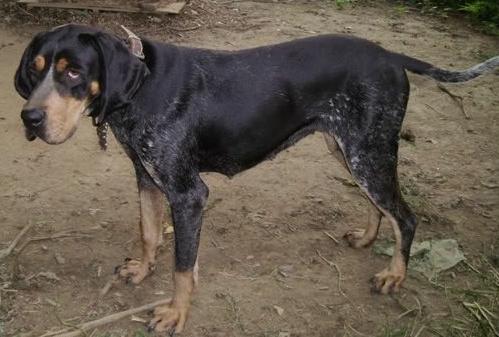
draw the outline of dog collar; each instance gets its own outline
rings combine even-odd
[[[128,35],[128,36],[125,41],[132,54],[138,58],[142,60],[146,57],[145,56],[143,52],[143,47],[141,39],[134,33],[123,25],[119,25]]]

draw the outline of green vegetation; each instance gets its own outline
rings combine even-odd
[[[353,3],[352,2],[352,0],[335,0],[335,3],[338,9],[343,9],[345,5]]]
[[[439,313],[428,314],[424,307],[429,303],[422,304],[418,298],[414,296],[416,303],[414,307],[410,307],[394,321],[386,325],[383,331],[376,336],[379,337],[499,337],[499,272],[486,255],[480,253],[457,266],[453,272],[442,276],[439,280],[432,281],[431,286],[442,294],[448,307],[447,311]],[[458,276],[448,277],[453,274]],[[462,279],[467,279],[463,283]]]
[[[452,12],[460,12],[464,13],[474,22],[480,24],[484,31],[491,34],[499,35],[499,0],[408,0],[403,2],[421,7],[422,8],[436,13],[445,14]]]

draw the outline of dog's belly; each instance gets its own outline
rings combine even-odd
[[[203,127],[198,139],[199,153],[199,162],[201,171],[214,171],[228,176],[232,176],[265,160],[271,158],[284,149],[292,145],[305,136],[321,129],[323,125],[319,114],[313,114],[305,109],[288,104],[282,104],[272,109],[263,109],[256,111],[244,111],[243,113],[228,115],[232,117],[216,120],[216,123],[209,123]]]

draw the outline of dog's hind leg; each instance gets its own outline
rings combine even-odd
[[[376,206],[369,199],[368,204],[368,214],[367,225],[365,229],[359,229],[357,228],[347,231],[344,236],[351,247],[360,248],[368,247],[376,240],[379,228],[381,222],[382,214]],[[345,158],[338,144],[332,135],[324,133],[324,138],[327,146],[332,155],[339,161],[346,170],[350,173],[350,170],[345,160]]]
[[[360,187],[383,215],[389,219],[393,229],[396,242],[393,256],[389,266],[373,277],[373,290],[384,294],[398,291],[406,276],[407,265],[411,246],[416,228],[416,219],[402,197],[398,183],[397,170],[397,158],[399,134],[400,128],[405,111],[405,106],[392,102],[387,103],[382,100],[370,103],[364,115],[369,117],[373,124],[364,126],[359,130],[353,130],[354,137],[347,137],[343,134],[338,142],[352,176]]]
[[[330,133],[334,138],[345,160],[347,166],[354,180],[382,215],[389,220],[393,229],[396,243],[393,256],[389,266],[373,277],[373,290],[384,294],[397,291],[405,279],[410,250],[415,233],[417,220],[403,199],[399,186],[397,172],[397,167],[399,135],[407,104],[409,93],[409,86],[407,78],[403,70],[386,68],[379,70],[379,74],[372,72],[370,80],[366,79],[360,84],[353,83],[350,87],[353,91],[347,94],[358,98],[350,100],[352,103],[341,110],[334,110],[338,115],[333,119],[337,122],[328,124]],[[375,216],[371,225],[365,233],[366,237],[373,236],[374,230],[370,231],[369,228],[377,229],[379,216]]]

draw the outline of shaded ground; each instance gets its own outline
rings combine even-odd
[[[387,264],[388,258],[374,254],[371,249],[354,251],[343,242],[337,244],[324,234],[325,230],[339,238],[349,228],[363,226],[366,220],[365,198],[345,180],[349,177],[327,151],[320,135],[312,135],[277,157],[231,179],[213,173],[204,176],[211,191],[200,250],[201,286],[193,305],[186,336],[280,336],[493,336],[491,325],[497,325],[499,281],[493,273],[498,269],[499,173],[499,84],[496,73],[462,85],[447,85],[452,92],[463,97],[464,106],[471,119],[466,119],[455,102],[430,80],[410,74],[412,92],[405,125],[415,133],[416,143],[401,142],[399,170],[405,194],[421,219],[416,239],[456,238],[469,260],[431,283],[413,271],[400,294],[392,297],[371,295],[367,280]],[[124,257],[139,255],[138,201],[131,163],[113,139],[108,152],[100,152],[91,122],[86,120],[72,139],[62,146],[50,146],[38,141],[28,144],[24,139],[19,113],[22,101],[13,90],[12,78],[23,49],[40,24],[58,24],[69,18],[61,14],[55,20],[52,12],[33,12],[36,17],[24,16],[35,25],[19,26],[22,16],[13,15],[12,8],[5,17],[0,36],[0,139],[2,156],[0,168],[0,250],[28,223],[35,225],[26,237],[44,237],[63,233],[69,237],[32,242],[19,255],[0,263],[0,336],[39,336],[50,329],[83,322],[168,296],[171,292],[171,238],[169,234],[160,254],[157,272],[137,287],[123,285],[113,288],[104,300],[97,302],[98,292]],[[223,5],[192,3],[185,15],[193,20],[140,17],[125,20],[127,24],[148,37],[190,45],[224,49],[238,49],[323,33],[350,33],[377,41],[384,47],[418,57],[443,67],[464,68],[499,52],[499,40],[475,33],[460,22],[444,22],[382,4],[340,10],[332,3],[289,3],[227,2]],[[126,320],[98,329],[92,336],[143,336],[141,324]],[[124,16],[102,15],[87,18],[76,12],[73,20],[103,24],[118,32],[114,23]],[[464,308],[463,302],[476,302],[493,313],[477,325],[477,319]],[[317,253],[336,263],[341,273],[341,293],[338,288],[338,272],[324,263]],[[384,222],[380,239],[392,239],[391,228]],[[285,309],[280,316],[275,306]],[[176,23],[176,30],[164,30]]]

